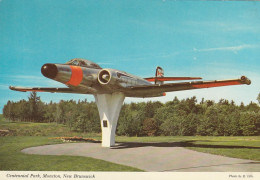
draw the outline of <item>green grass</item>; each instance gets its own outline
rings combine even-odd
[[[0,124],[0,129],[10,131],[8,135],[4,137],[0,137],[0,170],[9,170],[52,171],[142,171],[136,168],[120,165],[101,160],[86,157],[64,156],[29,155],[21,153],[21,150],[30,147],[38,146],[42,145],[62,143],[62,140],[48,139],[51,137],[62,137],[66,136],[70,137],[75,136],[81,137],[92,138],[100,140],[102,135],[93,133],[89,134],[85,133],[71,132],[66,126],[58,124],[52,123],[38,123],[16,122],[8,122],[1,119]]]
[[[80,137],[86,136],[86,135],[91,137],[92,138],[97,137],[95,138],[99,138],[101,136],[99,134],[91,133],[83,133],[70,131],[70,129],[66,126],[61,124],[51,123],[41,123],[21,122],[8,122],[3,120],[1,121],[0,122],[0,129],[5,130],[9,130],[9,132],[8,136],[54,136],[52,137],[59,136],[82,136]]]
[[[3,114],[0,114],[0,122],[4,121]]]
[[[210,140],[196,140],[187,146],[187,148],[197,151],[202,152],[231,157],[243,159],[247,159],[260,161],[260,137],[215,137],[214,139]]]
[[[29,155],[21,153],[21,150],[28,147],[59,143],[61,142],[58,140],[48,139],[48,137],[26,137],[10,136],[5,137],[0,137],[0,170],[4,170],[29,171],[142,171],[136,168],[130,167],[95,159],[86,157],[66,156],[61,156],[39,155]]]
[[[202,152],[219,155],[243,159],[247,159],[260,161],[260,136],[253,136],[231,137],[226,137],[196,136],[160,136],[158,137],[117,137],[116,140],[120,142],[140,142],[133,146],[146,146],[169,147],[185,147],[185,148],[197,151]],[[154,142],[151,144],[149,143]]]
[[[101,139],[101,134],[92,134],[72,132],[66,126],[52,123],[42,123],[6,122],[0,114],[0,129],[10,131],[9,135],[4,137],[0,137],[0,170],[10,170],[53,171],[141,171],[141,170],[104,161],[86,157],[64,156],[28,155],[21,153],[21,150],[28,147],[50,144],[63,143],[59,140],[49,139],[49,137],[71,136],[79,136],[87,138]],[[260,136],[226,137],[182,136],[170,136],[148,137],[131,137],[117,136],[115,141],[134,147],[150,146],[161,147],[184,147],[196,151],[243,159],[260,160]]]

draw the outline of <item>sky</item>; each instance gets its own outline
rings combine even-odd
[[[143,99],[139,98],[126,98],[125,102],[159,101],[164,102],[170,101],[176,96],[180,99],[196,96],[199,102],[202,98],[218,102],[221,98],[229,100],[234,100],[236,104],[255,102],[260,89],[260,2],[244,1],[184,1],[162,0],[68,0],[0,0],[0,110],[8,100],[15,101],[28,98],[29,93],[19,92],[9,90],[8,86],[43,87],[65,87],[64,85],[44,77],[41,73],[41,66],[46,63],[64,63],[74,58],[84,58],[97,63],[102,67],[122,70],[141,77],[149,77],[154,76],[156,67],[161,66],[164,70],[165,76],[188,76],[201,77],[206,80],[236,79],[245,74],[252,81],[251,85],[232,86],[167,93],[165,97]],[[93,101],[93,95],[87,95],[54,93],[37,93],[44,102],[74,99]]]

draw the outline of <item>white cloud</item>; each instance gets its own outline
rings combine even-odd
[[[97,62],[97,64],[102,65],[114,65],[114,63],[104,62]]]
[[[4,84],[0,84],[0,89],[1,89],[5,90],[9,88],[9,86]],[[0,1],[1,3],[1,0]]]
[[[243,24],[239,22],[233,22],[215,21],[187,21],[182,23],[186,24],[184,25],[192,26],[196,28],[197,27],[204,28],[202,29],[207,28],[207,30],[215,31],[228,32],[240,31],[241,32],[258,32],[260,27],[255,25],[256,24]]]
[[[22,79],[26,80],[27,79],[42,80],[42,77],[38,76],[26,75],[10,75],[12,76],[8,76],[8,78],[17,79]]]
[[[0,78],[9,79],[9,83],[15,86],[28,86],[28,83],[30,87],[36,87],[34,86],[41,87],[65,87],[65,85],[56,81],[49,79],[46,78],[42,76],[24,75],[4,75]],[[8,86],[10,85],[5,85]]]
[[[194,48],[193,50],[198,52],[202,52],[217,51],[232,51],[236,52],[241,50],[246,49],[259,48],[259,46],[255,45],[249,45],[245,44],[245,45],[232,46],[226,47],[209,48],[202,49],[198,49]]]
[[[172,52],[170,53],[164,52],[160,53],[155,53],[143,54],[135,55],[121,56],[117,56],[103,57],[103,59],[108,59],[109,61],[116,62],[121,62],[136,61],[145,60],[143,61],[150,60],[152,58],[166,58],[173,57],[178,55],[183,52]],[[96,63],[101,65],[103,64],[106,65],[114,65],[118,63],[113,63],[99,62],[101,63]]]

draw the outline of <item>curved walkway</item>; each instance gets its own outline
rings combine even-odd
[[[29,148],[22,150],[23,153],[31,154],[52,155],[62,155],[83,156],[96,158],[119,164],[135,167],[147,171],[155,171],[159,172],[166,171],[199,172],[260,172],[260,162],[258,161],[247,160],[232,158],[193,151],[182,147],[178,147],[165,143],[120,143],[112,148],[102,148],[100,143],[65,143],[67,144],[48,145]]]

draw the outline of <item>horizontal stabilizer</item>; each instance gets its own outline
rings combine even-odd
[[[172,81],[187,80],[194,80],[203,79],[200,77],[151,77],[147,78],[143,78],[150,82],[159,81]]]

